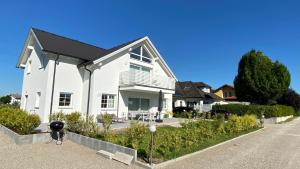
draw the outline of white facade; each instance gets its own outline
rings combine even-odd
[[[30,32],[29,36],[23,50],[19,63],[19,67],[24,68],[24,74],[21,103],[21,107],[29,112],[38,114],[43,122],[48,122],[48,118],[51,112],[63,112],[68,113],[76,111],[81,112],[84,116],[88,111],[88,114],[96,116],[102,113],[109,113],[117,115],[119,117],[127,117],[130,111],[137,111],[157,112],[158,102],[158,94],[160,90],[163,92],[164,100],[164,112],[172,111],[172,95],[174,92],[176,78],[171,71],[151,42],[147,36],[128,45],[95,61],[85,67],[79,66],[82,60],[74,58],[42,51],[42,47],[34,36],[34,32]],[[139,47],[144,48],[150,56],[151,63],[132,58],[130,54]],[[137,67],[140,66],[140,70],[132,70]],[[89,93],[89,85],[90,87],[90,96],[88,99]],[[89,71],[92,72],[91,77]]]

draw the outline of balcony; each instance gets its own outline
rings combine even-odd
[[[170,90],[174,91],[175,89],[175,79],[167,77],[164,77],[160,75],[153,75],[151,76],[149,72],[139,71],[126,71],[120,73],[120,86],[123,87],[130,87],[137,86],[154,88],[159,89]]]

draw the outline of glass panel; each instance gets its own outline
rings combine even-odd
[[[128,110],[131,111],[135,111],[139,110],[139,99],[137,98],[129,98],[128,101]]]
[[[132,65],[130,65],[130,70],[135,70],[133,71],[137,70],[140,70],[140,67],[135,65],[130,64]]]
[[[130,54],[130,57],[134,59],[140,60],[142,58],[139,56],[134,54]]]
[[[146,57],[147,58],[151,58],[148,52],[143,48],[143,52],[142,56]]]
[[[138,47],[134,49],[130,52],[138,55],[141,55],[141,47]]]
[[[141,99],[141,108],[140,106],[141,110],[145,111],[148,111],[150,106],[150,100],[148,99]]]
[[[151,59],[143,57],[142,60],[143,61],[149,63],[153,62],[151,60]]]

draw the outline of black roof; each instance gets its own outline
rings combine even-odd
[[[102,48],[89,44],[75,40],[58,35],[41,30],[40,29],[32,28],[33,31],[41,45],[44,51],[53,53],[67,56],[76,58],[81,59],[87,62],[92,61],[104,56],[121,48],[131,43],[132,43],[138,39],[119,45],[110,49],[106,49]]]
[[[223,100],[223,99],[212,93],[208,93],[204,92],[200,89],[199,88],[199,84],[204,84],[206,83],[201,82],[196,82],[186,81],[184,82],[176,82],[176,85],[174,97],[177,98],[200,98],[204,100],[208,99],[212,99],[216,101],[220,101]],[[205,86],[205,87],[209,87],[210,86],[206,84]]]

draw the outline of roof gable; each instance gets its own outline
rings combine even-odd
[[[51,33],[34,28],[32,28],[32,30],[42,47],[44,51],[58,54],[72,57],[80,59],[87,61],[93,60],[102,56],[106,54],[108,50],[101,48],[88,44],[75,40],[61,36]]]

